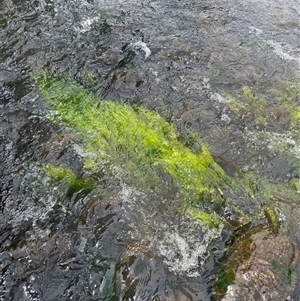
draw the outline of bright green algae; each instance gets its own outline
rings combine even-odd
[[[74,191],[72,192],[78,191],[82,189],[88,189],[94,186],[95,182],[93,179],[85,179],[77,177],[75,174],[70,168],[58,166],[47,165],[45,168],[46,173],[56,180],[63,182],[69,187],[70,191]]]
[[[277,97],[282,105],[284,106],[289,113],[293,122],[294,122],[294,126],[299,132],[300,128],[300,106],[299,102],[300,92],[300,77],[293,82],[285,82],[282,89],[278,92],[277,93]]]
[[[243,87],[241,92],[232,94],[226,92],[222,93],[227,102],[228,107],[232,112],[241,117],[252,122],[252,124],[258,124],[263,125],[267,123],[273,123],[276,114],[279,115],[275,118],[279,118],[286,113],[289,115],[290,120],[287,120],[290,129],[299,136],[300,124],[300,107],[299,103],[300,91],[300,81],[297,77],[294,81],[290,81],[279,84],[274,90],[264,91],[269,95],[267,99],[259,93],[256,92],[248,86]],[[277,112],[273,112],[272,109],[274,106],[278,108]]]
[[[191,149],[180,142],[176,131],[172,125],[159,116],[156,112],[152,112],[140,107],[133,107],[110,101],[103,101],[94,96],[74,81],[65,77],[55,78],[43,75],[35,79],[48,104],[55,110],[56,114],[52,117],[53,121],[71,128],[84,142],[84,167],[95,172],[104,165],[107,170],[127,183],[136,185],[145,189],[151,189],[159,193],[166,188],[166,175],[170,175],[179,191],[182,199],[182,209],[192,217],[200,220],[210,226],[218,226],[220,221],[216,214],[201,210],[201,203],[219,198],[218,189],[228,179],[225,173],[214,161],[208,149],[198,138],[193,137],[201,150],[197,152]]]
[[[262,214],[259,218],[267,220],[270,229],[277,234],[280,223],[271,199],[273,188],[266,182],[254,175],[247,174],[237,180],[230,180],[223,170],[216,164],[207,148],[196,136],[192,135],[193,144],[198,146],[192,149],[182,143],[180,137],[174,127],[157,114],[140,107],[133,107],[110,101],[104,101],[97,98],[74,81],[65,77],[55,78],[43,75],[35,79],[45,99],[49,105],[56,113],[51,117],[54,122],[67,127],[78,135],[83,143],[83,158],[85,168],[96,173],[101,168],[128,184],[144,190],[150,189],[162,196],[164,190],[173,189],[178,189],[181,202],[181,211],[187,214],[193,219],[201,221],[209,227],[221,227],[223,219],[214,211],[216,202],[229,207],[236,215],[241,217],[239,223],[247,225],[252,222],[251,217]],[[231,199],[222,198],[223,194],[222,189],[230,182],[229,190],[242,194],[246,194],[259,205],[261,200],[268,201],[262,208],[255,208],[247,211],[249,215],[236,205],[227,203]],[[96,184],[87,180],[78,179],[74,173],[66,168],[49,166],[46,170],[47,174],[53,177],[79,189],[85,188],[87,184]],[[267,104],[265,100],[259,98],[248,88],[244,88],[242,97],[244,102],[239,110],[246,111],[253,106],[262,116],[267,110]],[[220,286],[220,290],[225,293],[229,284],[233,283],[235,276],[234,263],[230,262],[219,274],[216,286]]]

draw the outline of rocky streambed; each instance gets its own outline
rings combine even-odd
[[[0,298],[4,300],[282,300],[298,300],[300,295],[299,278],[299,199],[300,183],[299,122],[299,10],[297,1],[169,1],[19,1],[1,0],[0,5],[0,165],[0,214],[1,264]],[[58,82],[58,90],[53,89],[52,82]]]

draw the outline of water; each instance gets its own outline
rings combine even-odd
[[[48,111],[30,74],[45,68],[53,74],[62,73],[76,79],[100,97],[140,105],[155,111],[174,124],[184,136],[186,129],[195,131],[206,141],[219,164],[232,176],[240,170],[252,171],[274,182],[288,182],[293,178],[299,178],[299,135],[290,126],[290,117],[274,99],[275,91],[284,81],[295,80],[299,70],[299,8],[296,0],[280,1],[165,1],[24,1],[0,0],[0,138],[1,186],[0,203],[1,263],[0,300],[123,300],[213,300],[213,284],[224,248],[230,241],[230,233],[217,233],[205,230],[202,226],[178,215],[175,202],[163,202],[155,193],[148,194],[136,187],[130,187],[112,175],[99,171],[99,184],[95,190],[71,193],[62,182],[59,186],[44,175],[42,168],[45,163],[67,165],[80,174],[85,172],[79,152],[80,142],[72,133],[50,122],[47,117]],[[277,193],[273,196],[284,226],[298,249],[300,245],[298,216],[300,212],[297,200],[284,194]],[[256,118],[262,111],[247,107],[254,114],[236,113],[230,105],[230,95],[240,94],[246,85],[269,102],[267,117],[263,120]],[[291,295],[296,301],[300,288],[297,282]],[[275,148],[278,144],[284,145],[289,156]],[[87,75],[94,78],[96,83],[92,85],[87,79]],[[299,274],[299,262],[295,268]]]

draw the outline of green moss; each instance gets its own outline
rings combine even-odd
[[[286,82],[278,86],[275,91],[266,91],[266,93],[270,93],[270,100],[269,104],[265,98],[256,94],[253,90],[248,87],[243,87],[242,92],[237,94],[223,93],[223,97],[228,100],[228,106],[231,111],[240,117],[258,124],[263,124],[266,122],[272,122],[273,118],[270,114],[269,108],[275,104],[278,105],[283,106],[282,112],[288,112],[291,119],[291,129],[299,134],[300,128],[300,107],[299,103],[300,93],[300,80],[296,79],[292,82]]]
[[[300,177],[300,154],[296,154],[289,152],[291,153],[286,154],[287,158],[290,168],[290,174],[294,177]]]
[[[218,228],[223,225],[222,224],[219,218],[215,212],[212,214],[207,213],[203,211],[198,210],[192,207],[191,206],[187,212],[187,214],[193,218],[193,219],[198,220],[209,226],[211,228]]]
[[[284,83],[282,88],[276,93],[279,101],[287,110],[289,112],[292,119],[295,123],[299,123],[300,120],[300,107],[299,103],[300,93],[300,81],[299,79],[292,82],[286,82]],[[299,129],[299,124],[298,124],[297,128]]]
[[[257,96],[255,92],[248,87],[243,87],[242,93],[234,95],[227,93],[223,93],[224,98],[228,99],[228,106],[231,111],[239,116],[243,117],[243,119],[247,118],[258,124],[262,124],[266,121],[267,105],[267,101],[263,98]]]
[[[84,72],[83,77],[84,75],[84,77],[88,82],[90,85],[95,86],[97,83],[96,77],[92,75],[92,74],[88,72]]]
[[[214,288],[215,288],[215,298],[216,296],[218,300],[223,297],[226,293],[229,285],[233,284],[235,280],[236,273],[234,269],[230,268],[225,268],[221,269],[217,277]]]
[[[248,172],[243,174],[243,177],[240,177],[234,181],[234,187],[238,188],[241,192],[241,194],[243,193],[247,193],[250,198],[255,199],[261,199],[265,200],[269,198],[270,195],[269,192],[268,182],[262,177],[250,172]]]
[[[242,210],[237,206],[233,204],[230,204],[230,207],[232,211],[235,215],[239,217],[238,221],[236,221],[236,225],[238,225],[240,227],[244,225],[247,225],[253,222],[252,218],[249,216],[251,215],[248,215]]]
[[[293,178],[290,182],[291,187],[295,190],[295,191],[300,192],[300,179],[298,178]]]
[[[115,263],[112,263],[108,264],[103,264],[102,270],[105,271],[105,274],[101,280],[100,290],[101,294],[99,301],[116,301],[120,300],[119,295],[120,297],[121,291],[120,293],[121,286],[120,282],[117,276],[116,264]]]
[[[86,179],[78,178],[71,169],[64,167],[58,167],[50,165],[46,165],[45,170],[46,174],[57,181],[65,183],[69,188],[72,191],[78,191],[82,189],[87,189],[93,187],[95,183],[95,181],[91,179]]]
[[[278,234],[279,229],[280,225],[280,221],[278,216],[274,209],[269,207],[265,209],[265,215],[267,219],[271,229],[275,234]]]
[[[243,97],[245,101],[251,108],[255,108],[260,110],[264,110],[266,108],[267,102],[265,99],[261,98],[258,97],[253,90],[252,90],[248,87],[244,87],[243,90]]]
[[[252,229],[239,239],[228,249],[228,256],[223,263],[217,276],[214,285],[215,293],[215,297],[219,300],[226,294],[228,286],[234,283],[237,271],[240,266],[251,257],[251,245],[253,241],[252,234],[259,230],[256,229]]]
[[[166,175],[170,175],[181,194],[184,204],[198,204],[199,209],[193,209],[191,215],[196,217],[195,210],[199,211],[197,215],[201,220],[211,225],[216,223],[217,217],[213,215],[210,220],[208,215],[201,211],[201,204],[204,196],[209,196],[212,188],[218,189],[228,178],[225,173],[214,161],[208,149],[198,138],[193,137],[200,146],[199,151],[193,150],[181,143],[173,126],[162,118],[155,112],[151,112],[140,107],[133,107],[110,101],[101,101],[71,79],[64,77],[54,78],[44,75],[35,78],[42,94],[51,108],[55,110],[57,114],[52,117],[53,121],[71,128],[82,140],[85,144],[84,164],[86,168],[96,171],[103,165],[116,176],[129,183],[145,189],[152,189],[159,193],[166,190]]]

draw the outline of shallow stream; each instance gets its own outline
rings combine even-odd
[[[168,0],[161,1],[49,0],[0,0],[0,251],[0,300],[42,300],[46,301],[77,300],[194,300],[295,300],[300,300],[300,263],[298,253],[300,245],[300,129],[299,66],[300,62],[299,5],[298,0],[206,0],[190,1]],[[220,195],[234,201],[236,212],[224,213],[224,228],[212,229],[178,211],[178,188],[166,174],[166,189],[147,189],[137,181],[126,181],[105,169],[91,172],[84,166],[82,141],[72,129],[50,119],[56,113],[50,109],[32,75],[45,72],[54,77],[62,75],[74,79],[98,98],[145,108],[160,115],[175,128],[182,141],[194,151],[197,147],[189,139],[189,132],[196,133],[208,147],[215,161],[234,179],[246,179],[238,190],[221,190]],[[71,168],[75,174],[84,177],[92,176],[98,184],[95,188],[72,190],[64,181],[56,182],[44,172],[47,164]],[[220,276],[224,270],[236,270],[236,286]],[[242,254],[249,249],[253,251],[246,259]],[[263,182],[268,189],[268,197],[261,187]],[[245,221],[240,212],[252,218]],[[259,270],[261,277],[252,276]],[[210,211],[217,209],[208,204]],[[250,281],[245,283],[245,274]]]

